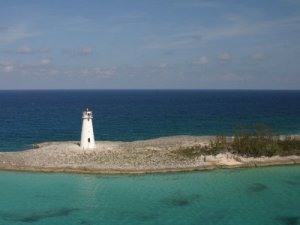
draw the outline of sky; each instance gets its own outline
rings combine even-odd
[[[167,89],[300,89],[300,0],[146,0],[9,0],[0,0],[0,89]]]

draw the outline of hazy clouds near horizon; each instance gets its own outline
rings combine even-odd
[[[0,0],[0,89],[91,89],[111,88],[120,89],[132,88],[137,89],[149,88],[204,89],[300,89],[300,2],[296,0],[275,0],[271,2],[266,0],[243,1],[201,0],[159,0],[141,1],[137,0],[89,1],[78,0],[46,1],[31,0],[27,1],[16,0],[8,1]]]

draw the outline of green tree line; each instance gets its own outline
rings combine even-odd
[[[196,146],[185,148],[180,149],[176,152],[188,157],[193,157],[201,155],[215,155],[220,153],[229,152],[235,154],[249,157],[272,156],[277,155],[281,156],[296,155],[300,155],[300,137],[284,136],[275,136],[272,131],[272,129],[264,125],[258,124],[256,125],[247,126],[243,125],[239,126],[235,129],[234,136],[229,138],[222,135],[218,135],[212,140],[211,140],[209,145],[205,146]]]

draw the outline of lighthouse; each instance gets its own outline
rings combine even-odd
[[[95,142],[93,129],[92,118],[93,120],[93,115],[92,111],[87,108],[84,112],[83,110],[82,119],[82,125],[81,140],[80,147],[83,149],[93,149],[96,147]]]

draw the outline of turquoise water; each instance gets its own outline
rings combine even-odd
[[[175,173],[156,175],[114,176],[92,175],[53,174],[31,173],[0,172],[0,224],[7,225],[35,224],[44,225],[95,225],[102,224],[109,225],[128,224],[132,225],[141,224],[165,224],[180,225],[184,224],[211,225],[225,224],[246,225],[262,224],[267,225],[291,225],[300,224],[300,166],[295,166],[282,167],[257,168],[249,169],[233,169],[184,173]]]

